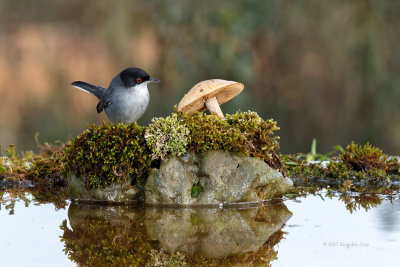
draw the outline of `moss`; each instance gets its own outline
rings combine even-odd
[[[193,198],[197,198],[199,197],[201,192],[203,191],[203,187],[200,185],[194,185],[191,190],[191,197]]]
[[[28,179],[38,184],[53,188],[58,187],[64,187],[68,184],[62,173],[64,169],[64,164],[63,159],[65,155],[65,144],[61,143],[55,144],[50,144],[46,143],[42,145],[38,142],[38,146],[40,150],[39,154],[35,156],[31,162],[32,165],[27,175]]]
[[[8,177],[15,178],[18,180],[23,180],[30,169],[31,169],[34,156],[32,152],[27,152],[21,157],[17,157],[15,150],[15,145],[11,144],[9,149],[6,150],[7,155],[0,157],[0,161],[1,171],[3,177]]]
[[[209,150],[222,150],[234,152],[245,155],[259,158],[267,162],[272,167],[280,169],[282,163],[276,153],[279,148],[279,137],[273,137],[274,131],[280,129],[276,126],[276,122],[272,120],[265,121],[254,112],[249,111],[247,112],[239,112],[233,115],[227,115],[225,120],[221,120],[213,114],[209,115],[202,113],[196,113],[192,116],[185,113],[178,113],[179,118],[183,120],[189,129],[191,138],[189,145],[189,150],[197,152],[203,152]]]
[[[189,129],[181,119],[179,119],[176,113],[173,114],[165,118],[154,118],[150,124],[145,131],[145,137],[146,141],[152,152],[152,158],[157,159],[159,158],[164,159],[167,154],[170,154],[179,156],[187,152],[187,147],[190,141]]]
[[[367,142],[364,146],[358,145],[353,142],[347,146],[346,150],[340,157],[341,161],[347,164],[352,170],[359,171],[367,171],[371,170],[374,171],[378,170],[382,170],[386,172],[398,172],[399,167],[399,163],[397,159],[393,158],[389,160],[387,155],[384,155],[381,149],[373,146]]]
[[[17,157],[15,151],[15,146],[11,146],[7,151],[8,156],[3,156],[0,161],[5,170],[3,173],[3,184],[0,178],[0,184],[7,189],[7,193],[0,196],[0,203],[10,209],[10,213],[14,212],[13,207],[18,199],[23,200],[27,206],[32,202],[39,203],[53,203],[56,208],[65,208],[67,205],[67,198],[66,181],[61,173],[63,169],[62,159],[64,155],[65,144],[47,144],[41,145],[39,142],[37,147],[41,150],[39,154],[34,154],[31,152],[24,153],[21,157]],[[32,195],[32,200],[26,196],[28,192]],[[8,180],[5,184],[4,180]]]
[[[151,254],[150,252],[151,257],[149,262],[144,266],[149,267],[179,267],[188,266],[187,262],[186,261],[186,257],[184,253],[177,252],[173,253],[170,254],[163,251],[155,250],[151,250]]]
[[[58,207],[65,207],[67,198],[66,187],[67,183],[62,174],[63,167],[62,158],[64,157],[65,145],[61,143],[55,144],[50,144],[46,143],[42,145],[37,140],[37,144],[40,151],[37,155],[32,152],[27,152],[19,157],[16,154],[14,145],[10,145],[10,149],[6,150],[7,155],[0,157],[0,163],[3,168],[0,177],[0,187],[7,188],[7,192],[11,192],[11,188],[17,188],[24,189],[24,192],[30,192],[35,200],[40,203],[54,203]]]
[[[151,151],[146,142],[144,136],[144,128],[139,126],[135,123],[125,125],[120,123],[114,125],[104,124],[99,126],[94,125],[81,134],[71,142],[71,146],[67,148],[66,152],[65,163],[67,172],[71,172],[79,176],[84,176],[88,187],[95,188],[100,188],[105,187],[113,183],[125,183],[130,179],[139,180],[144,176],[151,166]]]
[[[400,165],[397,158],[390,158],[384,154],[379,148],[373,146],[368,143],[363,146],[358,145],[353,142],[337,157],[332,157],[325,167],[320,163],[311,163],[303,159],[302,155],[282,155],[281,157],[284,163],[285,170],[292,179],[294,183],[295,187],[308,188],[314,190],[326,188],[333,189],[342,192],[352,191],[355,192],[383,193],[387,194],[398,189],[400,187],[391,181],[400,180],[399,171]]]
[[[235,152],[249,156],[260,158],[268,163],[271,167],[280,168],[281,162],[275,151],[279,148],[279,137],[273,137],[273,132],[279,129],[273,120],[264,121],[254,112],[249,111],[228,115],[224,121],[213,115],[207,115],[203,113],[197,113],[192,116],[182,113],[175,113],[165,118],[155,118],[148,127],[140,127],[135,123],[128,125],[118,124],[114,125],[104,124],[100,126],[92,126],[71,142],[71,146],[66,149],[65,165],[67,172],[80,176],[86,177],[88,188],[103,188],[113,183],[126,182],[131,177],[144,180],[145,175],[152,166],[157,166],[157,162],[168,154],[181,155],[188,151],[201,152],[209,150],[222,150]]]

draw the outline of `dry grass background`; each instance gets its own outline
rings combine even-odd
[[[255,110],[265,119],[272,117],[277,120],[280,128],[282,152],[307,152],[313,138],[317,138],[319,152],[327,152],[336,144],[346,145],[352,140],[361,143],[368,141],[392,154],[397,154],[400,149],[400,75],[400,36],[398,32],[400,25],[400,1],[341,0],[337,1],[306,0],[295,4],[291,1],[255,1],[251,0],[194,2],[182,0],[165,1],[89,0],[20,1],[4,0],[0,4],[0,144],[4,150],[11,143],[17,143],[17,150],[35,148],[34,136],[37,131],[43,141],[66,140],[69,134],[73,137],[85,129],[87,124],[98,123],[107,118],[95,112],[96,98],[70,87],[71,82],[78,79],[104,86],[122,69],[129,66],[142,67],[163,83],[150,86],[151,102],[148,110],[139,123],[145,125],[155,116],[167,116],[186,91],[199,81],[212,78],[220,78],[239,81],[247,86],[238,98],[222,106],[225,112],[232,113],[238,110]]]

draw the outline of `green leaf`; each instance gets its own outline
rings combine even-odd
[[[333,148],[343,154],[344,152],[345,154],[345,151],[341,145],[337,145]]]
[[[314,157],[316,154],[316,147],[317,143],[316,138],[314,138],[311,145],[311,153]]]
[[[0,166],[0,172],[3,172],[4,173],[8,171],[2,166]]]

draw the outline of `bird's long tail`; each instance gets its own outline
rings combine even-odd
[[[74,86],[74,87],[83,91],[88,92],[94,95],[100,100],[105,94],[107,90],[107,89],[102,87],[93,85],[85,82],[80,81],[76,81],[71,84]]]

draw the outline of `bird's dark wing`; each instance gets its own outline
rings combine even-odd
[[[88,92],[96,96],[100,100],[106,95],[107,89],[102,87],[93,85],[85,82],[80,81],[76,81],[71,84],[78,89]]]
[[[108,94],[105,94],[100,100],[96,107],[98,113],[101,113],[103,109],[104,109],[109,105],[110,105],[112,101],[111,100],[110,98],[109,100]]]

